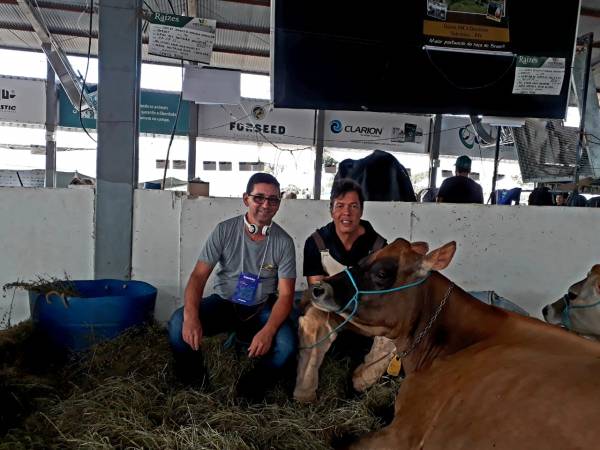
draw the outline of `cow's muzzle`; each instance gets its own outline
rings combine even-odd
[[[312,303],[318,308],[329,312],[330,311],[334,312],[338,310],[339,306],[335,304],[333,293],[333,289],[330,284],[324,282],[320,282],[313,285],[310,290],[312,299]]]

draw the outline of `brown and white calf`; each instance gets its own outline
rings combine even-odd
[[[317,391],[319,380],[319,370],[326,354],[337,336],[335,329],[345,320],[340,315],[323,310],[311,305],[307,305],[304,315],[299,318],[299,354],[296,383],[294,391],[294,399],[301,402],[314,402],[317,398]],[[384,337],[375,337],[370,351],[365,357],[364,362],[354,370],[352,378],[353,386],[358,392],[363,392],[379,380],[386,370],[395,350],[395,346],[392,341]],[[354,325],[348,324],[346,328],[357,332],[361,332]],[[307,290],[306,294],[311,295]]]

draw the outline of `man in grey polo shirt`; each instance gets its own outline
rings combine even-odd
[[[184,306],[174,312],[169,323],[170,342],[175,355],[176,373],[181,380],[187,383],[201,383],[205,375],[200,350],[203,337],[226,332],[235,332],[237,340],[248,346],[248,357],[261,359],[255,372],[243,378],[244,387],[258,395],[277,378],[282,368],[295,353],[297,346],[296,332],[288,317],[292,308],[296,273],[294,244],[291,237],[278,225],[272,221],[280,206],[280,186],[274,176],[264,173],[257,173],[250,178],[242,200],[248,209],[246,213],[232,218],[218,224],[205,243],[186,287],[184,295]],[[217,266],[214,294],[204,298],[206,281]]]

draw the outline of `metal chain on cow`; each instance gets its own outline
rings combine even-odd
[[[437,319],[442,310],[450,296],[452,292],[454,287],[454,283],[451,283],[447,291],[439,305],[427,324],[425,328],[419,333],[407,350],[398,353],[398,356],[402,359],[409,355],[420,343],[423,339],[428,333]]]
[[[373,290],[363,291],[359,290],[354,278],[348,268],[344,269],[344,271],[349,278],[355,290],[353,297],[346,303],[346,305],[337,311],[338,314],[342,313],[352,305],[352,311],[342,323],[326,334],[326,336],[319,340],[314,344],[303,347],[299,347],[300,350],[310,349],[322,344],[324,342],[331,336],[344,326],[355,316],[358,309],[358,300],[360,295],[379,294],[385,294],[399,291],[420,285],[427,280],[430,274],[429,272],[422,278],[414,282],[393,288],[381,290]]]
[[[409,355],[420,343],[430,330],[433,324],[437,319],[442,310],[450,296],[452,291],[454,287],[454,283],[451,283],[440,304],[436,310],[426,326],[423,331],[418,334],[416,338],[408,349],[399,353],[395,350],[387,353],[381,357],[365,366],[369,367],[376,364],[394,354],[395,354],[401,359],[402,359]]]

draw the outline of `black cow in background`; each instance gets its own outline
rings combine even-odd
[[[347,159],[342,161],[339,165],[335,180],[342,178],[351,178],[361,185],[366,201],[397,201],[416,202],[416,198],[409,174],[405,168],[392,154],[376,149],[370,156],[357,160]]]

